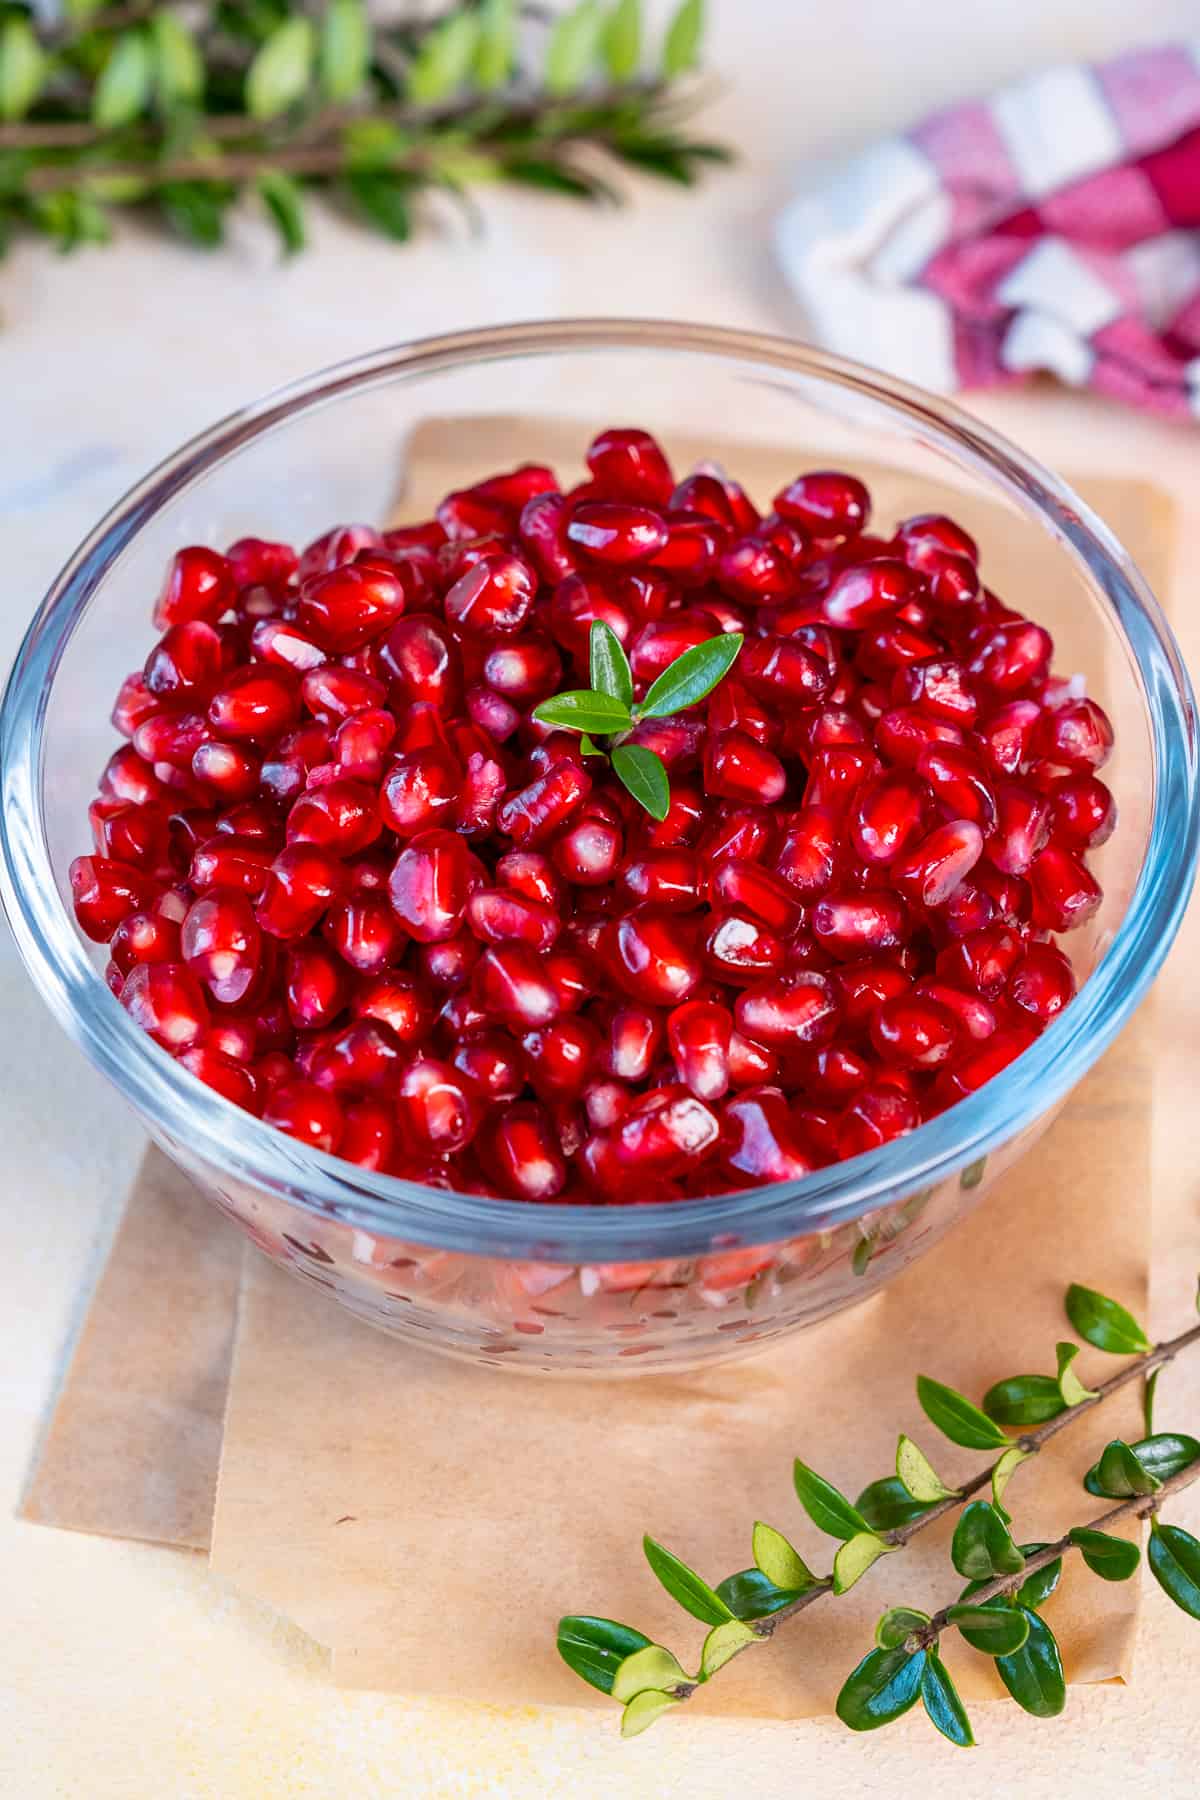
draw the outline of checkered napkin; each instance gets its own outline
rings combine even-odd
[[[1010,382],[1040,370],[1143,408],[1179,417],[1200,416],[1200,46],[1199,42],[1137,51],[1101,65],[1052,67],[976,101],[934,115],[903,136],[879,142],[826,174],[814,188],[794,201],[779,221],[776,247],[818,342],[941,391]]]

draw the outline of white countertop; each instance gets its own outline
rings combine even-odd
[[[1134,1688],[1072,1691],[1064,1719],[1044,1725],[1008,1708],[979,1708],[980,1749],[956,1758],[916,1716],[872,1738],[853,1738],[832,1720],[755,1728],[686,1717],[622,1746],[613,1715],[487,1709],[333,1690],[300,1635],[217,1585],[197,1557],[40,1530],[11,1519],[56,1371],[139,1149],[136,1126],[41,1010],[5,934],[0,944],[0,1090],[9,1171],[0,1240],[0,1794],[30,1800],[280,1800],[284,1797],[499,1795],[709,1796],[739,1788],[761,1799],[917,1792],[943,1780],[964,1800],[1003,1791],[1039,1796],[1193,1792],[1200,1760],[1200,1629],[1153,1592],[1147,1595]],[[313,210],[315,249],[283,267],[266,232],[248,221],[227,250],[210,256],[127,230],[118,247],[63,261],[39,246],[23,246],[0,270],[2,668],[63,555],[119,493],[176,443],[249,397],[318,366],[387,341],[511,318],[634,311],[789,332],[801,327],[769,253],[769,225],[797,167],[1057,56],[1095,56],[1196,28],[1191,0],[1005,0],[860,0],[852,9],[778,0],[715,0],[710,59],[728,81],[704,128],[741,146],[742,162],[692,195],[636,180],[633,208],[616,215],[545,197],[487,195],[485,236],[471,240],[453,223],[400,250]],[[1174,616],[1194,671],[1200,669],[1199,432],[1150,422],[1088,398],[1042,392],[972,400],[979,411],[1050,462],[1158,479],[1184,506]],[[1200,1169],[1200,1124],[1184,1067],[1200,1039],[1195,983],[1162,983],[1163,1041],[1188,1048],[1163,1066],[1157,1152]],[[1155,1246],[1156,1325],[1186,1318],[1200,1246],[1194,1217],[1190,1244]],[[1200,1417],[1200,1368],[1163,1379],[1175,1418]],[[1200,950],[1200,919],[1193,909],[1181,955]],[[1191,1496],[1178,1517],[1200,1530],[1200,1504]]]

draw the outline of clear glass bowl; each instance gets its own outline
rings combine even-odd
[[[134,489],[75,552],[34,619],[10,679],[1,717],[3,900],[34,981],[58,1019],[132,1106],[156,1141],[272,1258],[325,1288],[356,1314],[397,1335],[492,1366],[583,1373],[682,1368],[745,1351],[865,1297],[934,1243],[1030,1145],[1140,1002],[1178,927],[1198,853],[1194,704],[1177,648],[1141,576],[1101,522],[1057,479],[962,413],[892,379],[789,342],[692,326],[608,320],[534,324],[467,333],[381,351],[316,375],[243,410],[185,446]],[[107,718],[118,683],[151,642],[150,608],[171,552],[190,541],[223,545],[245,533],[305,543],[332,522],[392,515],[406,438],[431,417],[470,420],[448,438],[454,469],[439,468],[439,488],[473,480],[501,461],[558,459],[565,430],[577,461],[600,425],[635,421],[656,431],[682,470],[714,441],[743,440],[783,478],[803,466],[868,466],[879,518],[946,507],[980,534],[985,575],[999,562],[1030,577],[1037,590],[1008,594],[1055,633],[1059,670],[1078,670],[1117,723],[1117,752],[1106,772],[1122,810],[1118,832],[1097,859],[1106,898],[1095,920],[1069,943],[1083,983],[1077,999],[1027,1052],[980,1092],[902,1140],[804,1180],[706,1200],[621,1206],[535,1205],[459,1195],[369,1174],[303,1146],[216,1097],[139,1032],[112,996],[69,911],[68,862],[87,842],[86,806],[115,737]],[[422,482],[419,434],[407,476]]]

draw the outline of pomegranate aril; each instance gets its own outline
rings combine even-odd
[[[300,1030],[320,1029],[332,1023],[345,1004],[347,989],[346,971],[335,954],[318,941],[306,939],[290,947],[285,962],[285,996],[288,1014],[295,1027]]]
[[[1048,943],[1035,943],[1029,945],[1009,978],[1007,993],[1013,1004],[1040,1024],[1046,1025],[1064,1009],[1076,992],[1076,982],[1070,962],[1060,949]]]
[[[415,615],[399,619],[384,639],[381,654],[382,666],[392,678],[393,707],[415,702],[423,702],[447,713],[459,703],[462,687],[462,662],[458,650],[442,623],[425,615]]]
[[[136,963],[176,962],[183,960],[180,939],[180,925],[152,910],[136,912],[123,919],[111,936],[110,956],[123,976]]]
[[[343,961],[362,974],[377,974],[397,961],[404,951],[407,939],[384,893],[368,891],[353,894],[345,901],[332,907],[322,922],[322,933]]]
[[[897,705],[915,705],[931,716],[968,729],[974,725],[979,709],[978,699],[960,663],[944,658],[935,658],[925,662],[909,665],[897,671],[892,682],[892,698]]]
[[[962,1035],[973,1041],[983,1041],[995,1031],[997,1024],[996,1012],[981,995],[930,977],[926,977],[916,984],[915,992],[954,1018]]]
[[[667,1176],[680,1172],[716,1148],[721,1129],[716,1115],[683,1086],[669,1086],[653,1090],[636,1101],[614,1130],[615,1160],[626,1168]]]
[[[473,970],[471,988],[473,1000],[488,1018],[516,1029],[533,1030],[553,1022],[562,1010],[558,995],[546,974],[542,958],[525,943],[510,941],[485,948]]]
[[[1000,625],[986,635],[976,648],[968,666],[971,676],[997,694],[1016,695],[1036,681],[1046,670],[1053,647],[1051,638],[1045,630],[1027,619]]]
[[[236,596],[236,586],[233,572],[226,558],[213,550],[200,546],[190,546],[176,553],[169,568],[165,583],[154,608],[153,623],[158,630],[200,619],[214,625],[232,605]]]
[[[732,805],[721,809],[721,813],[695,849],[698,865],[710,868],[728,857],[755,864],[766,859],[775,834],[771,814],[767,809]]]
[[[996,805],[991,782],[978,757],[967,748],[941,743],[932,743],[922,750],[917,762],[917,772],[933,790],[935,797],[949,817],[971,820],[988,836],[996,822]]]
[[[445,596],[444,609],[447,620],[461,631],[483,635],[515,633],[532,612],[537,587],[536,576],[526,561],[511,552],[496,552],[484,557],[461,575]]]
[[[1096,848],[1108,841],[1117,823],[1116,805],[1111,790],[1097,777],[1090,774],[1074,774],[1055,782],[1050,793],[1052,816],[1052,834],[1056,840],[1076,850]]]
[[[947,720],[932,717],[910,706],[886,710],[879,719],[875,731],[875,741],[879,750],[890,763],[904,768],[915,769],[926,750],[936,745],[962,746],[965,734],[958,726]]]
[[[733,1016],[726,1007],[712,1002],[696,1000],[674,1009],[667,1020],[668,1042],[678,1078],[698,1099],[711,1102],[722,1098],[730,1084],[730,1048],[733,1030]]]
[[[663,620],[648,623],[639,630],[628,647],[630,664],[635,683],[647,687],[681,656],[707,642],[716,634],[711,621],[691,614],[678,614]]]
[[[536,564],[543,579],[549,582],[560,581],[573,572],[578,560],[566,537],[566,525],[570,515],[568,503],[560,493],[553,491],[537,495],[526,502],[521,511],[518,526],[519,539]]]
[[[855,851],[865,864],[884,865],[891,862],[909,846],[920,830],[926,807],[927,791],[922,782],[902,770],[888,772],[873,779],[857,790],[849,817],[851,838]]]
[[[946,555],[960,557],[972,563],[978,563],[979,555],[976,543],[960,525],[944,515],[930,513],[913,516],[901,522],[896,531],[896,539],[902,547],[905,559],[913,568],[924,571],[931,561]]]
[[[724,1169],[751,1182],[801,1180],[818,1165],[808,1153],[782,1093],[773,1087],[749,1088],[727,1100],[721,1111],[720,1158]]]
[[[519,1199],[536,1202],[553,1200],[561,1194],[567,1179],[567,1167],[553,1125],[544,1108],[533,1102],[509,1107],[485,1135],[480,1144],[480,1156],[484,1166],[505,1192]]]
[[[335,1095],[306,1079],[284,1080],[271,1086],[264,1103],[263,1117],[266,1122],[312,1148],[332,1154],[337,1153],[344,1131],[344,1117],[341,1105]]]
[[[470,855],[462,838],[450,831],[435,829],[418,833],[400,854],[389,877],[388,892],[392,909],[409,935],[423,943],[436,943],[453,937],[464,915],[471,879]]]
[[[79,925],[88,937],[97,942],[106,942],[125,919],[148,906],[154,897],[155,885],[144,872],[132,866],[99,856],[84,856],[73,860],[69,872],[74,912]]]
[[[120,998],[134,1022],[164,1048],[174,1052],[187,1048],[201,1038],[209,1022],[209,1007],[198,979],[184,962],[136,963],[127,974]]]
[[[314,718],[328,725],[335,725],[369,708],[381,709],[387,697],[386,684],[366,673],[333,664],[324,664],[305,673],[301,679],[301,694],[304,706]]]
[[[402,839],[411,838],[442,822],[453,820],[457,812],[463,780],[463,770],[447,751],[427,749],[400,755],[392,762],[378,796],[378,811],[384,822]]]
[[[1042,708],[1033,700],[1019,699],[1008,703],[992,714],[976,728],[976,738],[984,755],[998,773],[1009,776],[1016,775],[1029,759],[1034,731],[1042,714]]]
[[[579,815],[554,838],[551,851],[554,866],[572,886],[601,886],[612,881],[619,870],[623,846],[623,834],[619,824],[608,818],[589,815],[587,802]]]
[[[610,1076],[631,1085],[644,1081],[657,1061],[663,1045],[663,1025],[661,1016],[651,1009],[638,1006],[627,1006],[616,1009],[609,1022],[607,1043],[601,1053],[601,1065]]]
[[[814,902],[810,916],[811,929],[821,945],[837,958],[849,960],[897,948],[908,936],[909,924],[904,904],[896,895],[881,889],[851,893],[845,892],[823,895]]]
[[[791,1049],[806,1045],[820,1045],[830,1041],[837,1028],[840,1010],[836,989],[829,979],[818,971],[799,969],[770,978],[747,989],[738,996],[735,1010],[738,1029],[744,1037],[774,1049]]]
[[[586,458],[597,492],[618,500],[661,508],[672,500],[674,478],[664,453],[655,438],[640,428],[611,428],[599,434],[589,446]]]
[[[709,739],[705,759],[706,784],[710,792],[726,799],[770,806],[782,799],[787,787],[787,772],[777,756],[742,732],[734,730],[720,733]]]
[[[940,952],[936,960],[937,975],[952,985],[973,990],[988,1000],[996,1000],[1004,989],[1012,969],[1022,952],[1022,940],[1016,931],[1005,925],[993,924],[963,938]]]
[[[498,809],[496,819],[497,828],[521,847],[532,847],[546,840],[568,821],[591,792],[592,780],[585,768],[572,762],[560,761],[524,788],[511,795]]]
[[[338,1156],[372,1172],[388,1172],[394,1151],[395,1131],[392,1108],[386,1102],[375,1099],[360,1099],[344,1107],[343,1129],[338,1148]]]
[[[1064,932],[1079,928],[1096,914],[1102,898],[1101,889],[1079,856],[1062,845],[1050,843],[1038,855],[1028,871],[1033,897],[1033,915],[1035,926],[1055,932]]]
[[[956,819],[936,828],[891,865],[888,875],[903,895],[915,904],[928,908],[940,907],[951,897],[983,854],[983,836],[977,824],[967,819]],[[814,928],[821,935],[814,918]]]
[[[479,888],[470,895],[466,909],[466,923],[477,938],[486,943],[496,944],[510,941],[524,943],[541,952],[551,949],[561,927],[561,920],[554,909],[506,890]]]
[[[842,1158],[850,1158],[877,1148],[916,1128],[921,1123],[919,1110],[912,1098],[892,1085],[879,1084],[863,1091],[852,1100],[842,1117],[837,1130],[838,1153]]]
[[[677,915],[658,913],[652,909],[639,909],[607,926],[601,943],[605,964],[620,987],[633,998],[655,1005],[674,1006],[689,998],[702,979],[703,968],[691,926]]]
[[[830,671],[824,659],[801,643],[789,638],[763,637],[749,644],[739,658],[738,679],[762,699],[783,708],[812,706],[823,700],[832,684]]]
[[[1007,1067],[1034,1042],[1039,1032],[1031,1026],[1013,1025],[999,1029],[971,1056],[942,1071],[937,1078],[931,1093],[935,1105],[945,1107],[978,1090]]]
[[[917,579],[904,563],[888,558],[852,564],[840,573],[822,598],[820,615],[831,625],[842,629],[861,630],[893,615],[912,598],[917,589]]]
[[[712,906],[749,915],[780,936],[786,936],[800,923],[803,910],[802,903],[788,881],[755,863],[728,857],[718,863],[708,882]]]
[[[623,501],[585,500],[573,506],[566,528],[566,536],[569,543],[601,563],[620,566],[648,562],[669,543],[668,527],[660,513],[647,506]]]
[[[177,1059],[192,1075],[231,1103],[251,1112],[258,1112],[261,1103],[257,1084],[251,1072],[238,1062],[208,1044],[194,1044],[181,1051]]]
[[[250,838],[241,838],[234,834],[219,832],[198,847],[192,856],[188,874],[189,885],[201,892],[216,889],[233,889],[258,899],[266,889],[277,850],[273,843]]]
[[[212,696],[207,711],[208,722],[220,738],[263,741],[286,730],[299,719],[301,710],[300,689],[294,678],[280,669],[265,665],[253,665],[231,672]]]
[[[1051,824],[1051,806],[1046,797],[1012,782],[999,782],[995,788],[996,822],[987,844],[988,860],[1003,874],[1018,876],[1025,875],[1049,839]]]
[[[390,1086],[404,1065],[404,1051],[387,1026],[374,1019],[361,1019],[333,1034],[313,1059],[311,1076],[318,1086],[338,1092],[348,1091],[362,1093]]]
[[[870,498],[866,486],[854,476],[838,471],[815,471],[800,476],[777,494],[773,503],[777,512],[785,518],[797,522],[816,540],[826,545],[842,544],[859,536],[865,529],[870,513]]]
[[[785,555],[773,545],[754,537],[745,536],[726,545],[719,555],[714,577],[716,584],[735,599],[749,606],[775,605],[792,597],[797,590],[797,578]]]
[[[542,1099],[556,1101],[578,1098],[597,1067],[603,1046],[597,1027],[577,1015],[556,1020],[547,1027],[525,1033],[521,1041],[531,1084]]]
[[[235,1006],[245,1001],[258,980],[262,959],[261,936],[249,899],[242,893],[231,891],[197,899],[190,908],[181,927],[182,958],[219,1004]]]
[[[387,1026],[398,1040],[406,1044],[415,1044],[424,1040],[433,1028],[434,1008],[427,991],[412,975],[394,970],[377,975],[360,985],[351,1000],[351,1010],[355,1017],[373,1019]]]
[[[1085,698],[1071,701],[1052,709],[1043,710],[1033,732],[1032,747],[1037,755],[1066,769],[1078,771],[1094,771],[1102,767],[1110,755],[1114,740],[1113,729],[1107,715],[1094,701]]]
[[[900,996],[885,1002],[879,1009],[872,1023],[871,1034],[874,1047],[885,1062],[903,1068],[934,1069],[946,1063],[954,1053],[960,1036],[958,1023],[953,1014],[926,995],[914,994]]]
[[[302,937],[317,925],[327,909],[341,898],[346,884],[345,869],[340,862],[315,846],[299,844],[287,847],[277,855],[271,864],[266,886],[255,910],[255,916],[260,926],[272,937],[288,940]]]
[[[782,941],[759,921],[743,914],[714,912],[704,942],[705,965],[719,981],[736,988],[752,985],[782,969],[786,953]]]

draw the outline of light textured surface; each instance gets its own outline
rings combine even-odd
[[[341,1800],[341,1796],[717,1796],[736,1788],[770,1800],[803,1792],[832,1798],[949,1788],[964,1800],[1006,1791],[1030,1800],[1194,1792],[1200,1759],[1197,1626],[1150,1596],[1134,1687],[1074,1693],[1066,1718],[1048,1726],[996,1706],[978,1709],[979,1750],[954,1760],[916,1717],[870,1739],[853,1739],[832,1721],[730,1728],[717,1718],[674,1720],[626,1747],[607,1716],[419,1702],[330,1690],[305,1642],[221,1588],[195,1558],[11,1523],[49,1387],[138,1150],[137,1132],[41,1012],[6,942],[0,960],[0,1075],[8,1172],[0,1218],[0,1697],[0,1794],[38,1800]],[[162,453],[247,395],[371,344],[459,325],[557,313],[638,311],[784,330],[799,326],[769,260],[767,223],[802,163],[1057,55],[1101,54],[1195,24],[1190,0],[1061,0],[963,8],[942,0],[860,0],[853,13],[786,0],[717,0],[714,59],[731,81],[710,122],[746,148],[741,167],[692,199],[639,187],[637,211],[608,218],[550,200],[489,198],[485,239],[447,235],[400,253],[326,222],[317,254],[281,271],[266,238],[250,227],[228,255],[210,260],[137,238],[71,267],[30,249],[4,268],[0,368],[4,437],[0,471],[5,578],[0,657],[5,662],[47,578],[98,512]],[[978,410],[1052,463],[1142,475],[1170,487],[1183,506],[1176,616],[1193,668],[1200,668],[1199,436],[1047,391],[980,401]],[[1178,1182],[1193,1210],[1180,1242],[1157,1245],[1155,1322],[1161,1327],[1187,1316],[1200,1244],[1200,1116],[1193,1089],[1200,1030],[1200,919],[1194,911],[1159,996],[1163,1020],[1155,1183]],[[1182,1423],[1200,1417],[1200,1368],[1164,1376],[1159,1404]],[[1200,1502],[1190,1497],[1178,1517],[1200,1530]]]

